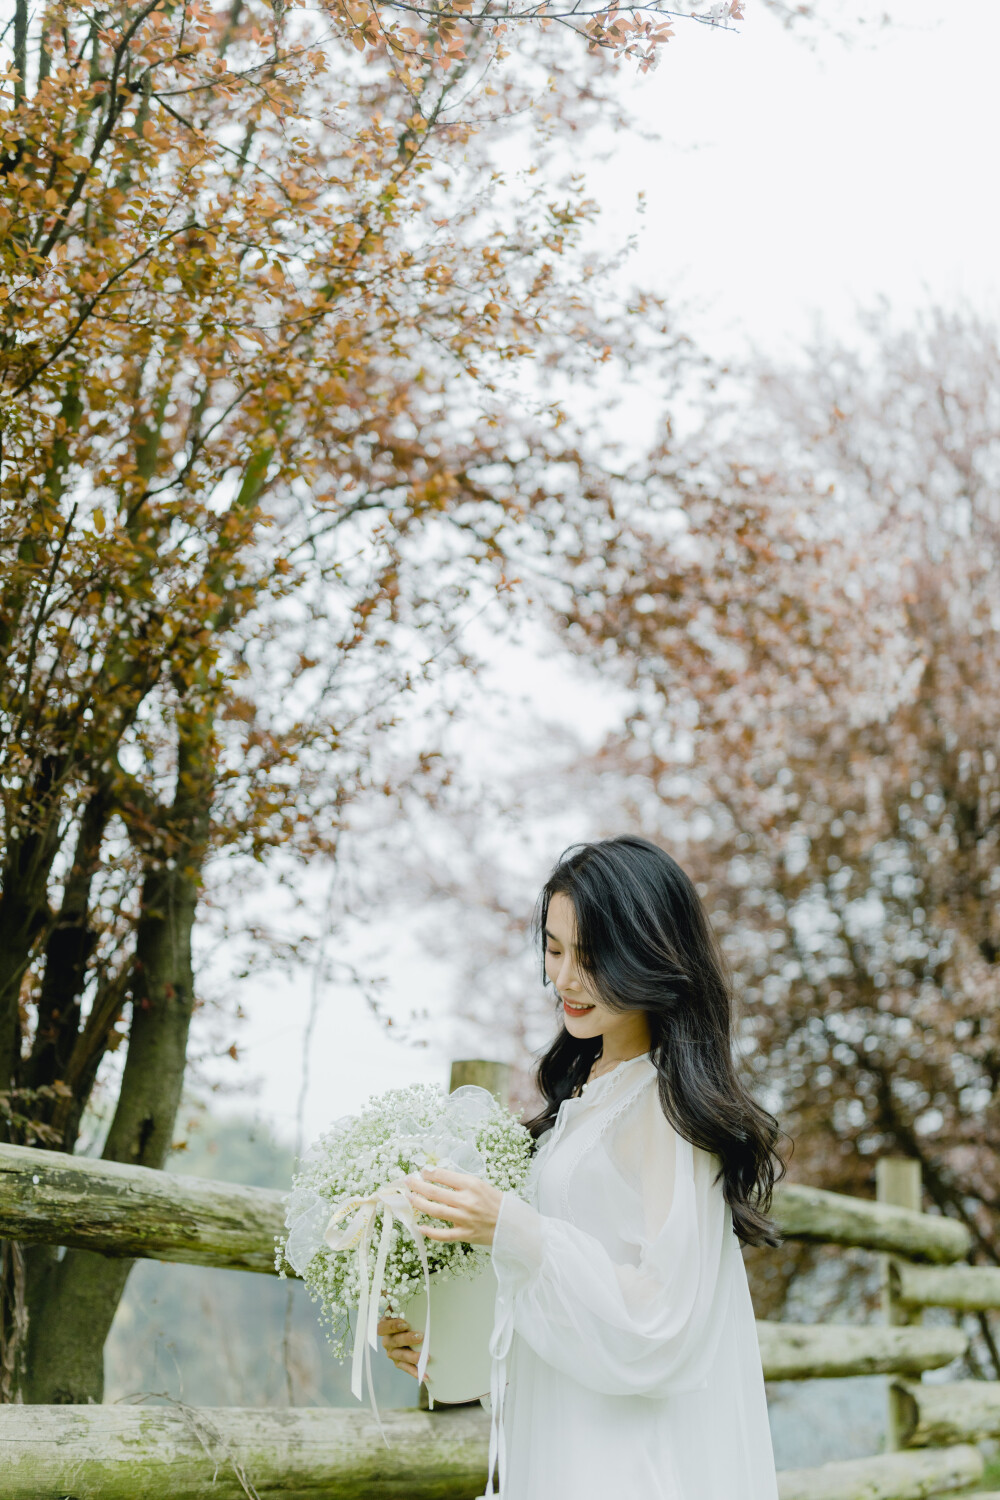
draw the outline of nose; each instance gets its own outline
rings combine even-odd
[[[558,970],[555,980],[555,986],[560,993],[567,992],[575,977],[573,966],[569,955],[564,954],[563,961]]]

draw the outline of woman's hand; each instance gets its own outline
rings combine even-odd
[[[388,1357],[397,1368],[417,1378],[417,1367],[420,1353],[419,1346],[423,1339],[423,1334],[412,1329],[403,1318],[384,1317],[378,1322],[377,1331]]]
[[[503,1195],[499,1189],[473,1174],[436,1167],[426,1167],[407,1178],[410,1201],[415,1209],[445,1221],[450,1227],[421,1226],[425,1237],[439,1241],[462,1241],[487,1246],[491,1245]]]

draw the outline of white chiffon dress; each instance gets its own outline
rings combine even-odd
[[[717,1174],[718,1160],[679,1137],[661,1112],[654,1064],[644,1055],[622,1063],[561,1104],[555,1126],[543,1137],[532,1163],[527,1202],[505,1192],[491,1252],[499,1286],[493,1335],[493,1438],[502,1500],[778,1500],[756,1328],[743,1261]]]

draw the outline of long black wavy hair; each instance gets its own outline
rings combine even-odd
[[[719,1157],[725,1198],[731,1206],[734,1230],[743,1243],[777,1245],[781,1240],[768,1214],[774,1182],[785,1170],[776,1148],[780,1132],[777,1121],[755,1101],[740,1078],[733,1057],[733,996],[721,952],[694,884],[673,858],[646,838],[623,836],[573,846],[563,853],[541,893],[535,913],[536,935],[541,939],[544,983],[544,934],[551,897],[561,893],[571,901],[577,920],[577,960],[596,994],[610,1009],[645,1011],[651,1035],[650,1058],[659,1073],[659,1095],[664,1114],[681,1137]],[[560,1103],[581,1088],[602,1048],[602,1038],[577,1039],[563,1027],[537,1066],[536,1079],[547,1107],[527,1124],[536,1139],[553,1125]]]

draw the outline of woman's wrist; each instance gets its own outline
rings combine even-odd
[[[494,1267],[499,1278],[509,1279],[516,1287],[526,1285],[542,1267],[542,1217],[516,1193],[509,1191],[502,1195],[493,1237],[491,1253]]]

